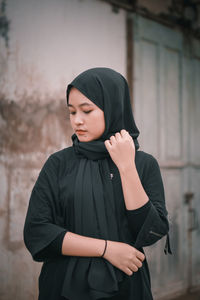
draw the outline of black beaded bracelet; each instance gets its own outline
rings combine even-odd
[[[105,240],[105,246],[104,251],[101,257],[103,257],[106,251],[107,245],[107,240]]]

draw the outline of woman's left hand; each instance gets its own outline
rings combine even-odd
[[[110,139],[105,141],[105,145],[113,161],[121,172],[121,170],[126,170],[126,168],[134,167],[135,165],[135,147],[134,142],[132,138],[128,132],[126,130],[122,129],[121,131],[110,137]]]

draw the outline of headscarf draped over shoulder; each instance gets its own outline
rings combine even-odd
[[[80,74],[68,85],[66,94],[68,103],[70,91],[72,87],[76,88],[100,108],[104,111],[105,123],[105,130],[102,136],[97,140],[86,142],[80,142],[75,134],[72,137],[73,145],[76,155],[80,159],[78,171],[76,178],[74,196],[74,221],[75,233],[85,236],[115,241],[120,241],[119,234],[119,226],[116,211],[116,204],[124,199],[114,199],[113,192],[113,186],[111,181],[109,167],[107,158],[109,154],[105,146],[104,141],[114,134],[122,129],[126,129],[134,140],[136,151],[139,147],[137,140],[139,133],[134,121],[131,107],[128,84],[124,77],[120,73],[108,68],[92,68]],[[77,257],[71,256],[70,260],[67,268],[62,291],[62,296],[72,300],[83,299],[96,299],[114,296],[119,290],[119,283],[125,278],[125,273],[120,270],[104,259],[100,257]]]

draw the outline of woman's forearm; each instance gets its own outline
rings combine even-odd
[[[147,203],[149,199],[141,183],[135,164],[131,165],[129,165],[129,166],[120,170],[119,169],[121,179],[123,192],[125,201],[126,209],[129,210],[133,210],[141,207],[146,203]]]
[[[105,240],[101,239],[94,238],[88,237],[73,233],[68,231],[65,235],[63,240],[62,249],[62,255],[79,256],[96,257],[100,257],[103,253],[105,246]]]

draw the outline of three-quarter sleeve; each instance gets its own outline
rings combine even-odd
[[[166,235],[167,235],[166,243],[168,248],[168,252],[171,253],[169,242],[169,234],[168,236],[169,229],[169,225],[167,216],[168,214],[165,204],[165,199],[164,188],[160,170],[157,160],[153,156],[149,155],[148,168],[147,166],[145,177],[142,183],[145,191],[149,198],[149,206],[147,214],[143,223],[137,235],[135,242],[135,247],[139,248],[151,245],[153,244]],[[130,228],[133,227],[133,223],[134,215],[135,214],[134,210],[128,210],[126,211]]]
[[[150,201],[149,201],[142,206],[142,207],[135,209],[131,210],[127,210],[127,216],[129,225],[131,229],[131,230],[134,240],[136,240],[137,236],[140,231],[141,228],[144,223],[150,209],[151,205]]]
[[[38,256],[45,257],[49,259],[56,257],[54,256],[58,256],[62,255],[62,248],[63,240],[65,236],[65,235],[68,231],[67,230],[62,232],[61,232],[48,246],[41,250],[38,254]]]
[[[51,155],[46,162],[41,170],[36,182],[33,188],[29,202],[23,232],[24,238],[24,242],[27,248],[35,261],[45,261],[59,254],[60,250],[60,243],[56,251],[56,246],[53,251],[43,253],[42,250],[52,243],[61,233],[66,233],[67,228],[64,227],[62,223],[62,218],[59,203],[59,195],[58,176],[59,162],[57,158]]]

